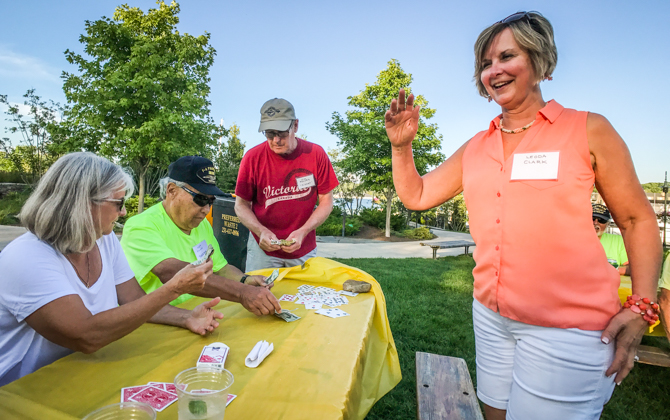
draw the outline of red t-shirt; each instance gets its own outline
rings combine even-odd
[[[270,230],[280,239],[286,239],[291,233],[304,225],[314,210],[319,194],[327,194],[339,184],[329,159],[322,147],[307,141],[297,138],[298,144],[295,150],[289,155],[284,156],[274,153],[266,141],[254,147],[243,156],[239,171],[235,193],[243,199],[252,203],[252,209],[261,224]],[[304,238],[301,248],[293,253],[281,251],[265,252],[270,256],[288,259],[300,258],[311,251],[316,247],[316,231],[312,231]],[[259,237],[252,233],[258,242]]]

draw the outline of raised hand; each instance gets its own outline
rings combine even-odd
[[[385,115],[385,125],[388,137],[393,147],[400,147],[409,146],[415,137],[418,129],[420,105],[414,106],[414,96],[412,93],[405,101],[405,89],[400,89],[398,98],[392,100],[390,108]]]
[[[180,295],[188,293],[192,293],[200,290],[204,287],[206,279],[213,273],[212,271],[213,263],[211,259],[209,259],[204,263],[196,266],[191,264],[188,264],[174,275],[165,285],[171,287],[174,291]]]
[[[220,325],[217,319],[223,319],[223,314],[213,309],[212,308],[218,304],[221,299],[218,297],[207,302],[205,302],[197,306],[190,312],[190,316],[185,321],[187,329],[197,334],[204,335],[212,331]]]

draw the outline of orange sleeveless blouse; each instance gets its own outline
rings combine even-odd
[[[620,279],[617,271],[609,264],[592,225],[592,210],[590,200],[595,178],[591,165],[586,130],[587,112],[566,109],[552,100],[538,112],[534,125],[529,128],[523,140],[508,159],[504,160],[501,134],[499,128],[501,116],[494,119],[487,130],[479,133],[469,141],[462,159],[464,198],[468,210],[470,230],[475,243],[474,298],[485,306],[507,318],[530,324],[548,327],[602,330],[621,307],[617,292]],[[514,153],[559,152],[558,180],[510,180]]]

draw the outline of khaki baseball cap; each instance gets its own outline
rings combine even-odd
[[[296,119],[295,112],[292,104],[284,99],[278,98],[274,98],[264,103],[260,110],[261,116],[260,126],[258,131],[260,132],[268,130],[287,131],[290,126],[292,121]]]

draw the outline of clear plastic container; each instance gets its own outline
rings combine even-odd
[[[156,411],[149,405],[144,403],[134,402],[123,402],[106,406],[92,412],[83,418],[83,420],[156,420]]]
[[[174,381],[178,395],[178,420],[223,420],[228,396],[228,391],[234,380],[233,374],[224,369],[202,368],[194,367],[177,374]]]

